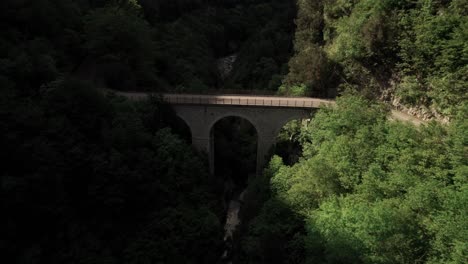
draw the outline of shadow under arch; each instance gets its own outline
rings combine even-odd
[[[278,126],[275,131],[274,134],[276,137],[277,138],[278,138],[280,134],[284,129],[286,126],[292,123],[297,122],[307,122],[308,125],[315,115],[317,110],[314,109],[312,112],[302,116],[292,116],[282,121],[282,125]]]
[[[172,130],[172,132],[180,137],[190,145],[191,143],[192,145],[192,134],[191,129],[187,122],[181,117],[175,114],[173,118],[170,122],[170,126]]]
[[[226,189],[230,196],[246,187],[248,182],[249,176],[255,175],[257,166],[257,158],[258,132],[254,124],[247,118],[242,117],[238,115],[226,115],[215,120],[212,125],[210,131],[211,144],[213,156],[214,169],[214,173],[219,179],[223,179]]]
[[[215,125],[220,121],[226,118],[238,118],[243,119],[247,121],[254,127],[258,134],[258,129],[256,128],[255,123],[250,117],[239,112],[228,112],[220,116],[215,119],[209,124],[210,132],[210,133],[212,132]]]
[[[306,125],[310,122],[310,119],[292,119],[285,123],[282,127],[277,134],[276,141],[273,154],[280,156],[285,164],[291,166],[298,162],[302,154],[302,147],[300,138],[301,132],[302,127]]]
[[[169,104],[165,103],[160,103],[160,118],[165,123],[163,124],[170,127],[172,133],[178,135],[182,139],[188,144],[191,145],[192,143],[192,129],[189,122],[185,120],[183,116],[179,115]]]

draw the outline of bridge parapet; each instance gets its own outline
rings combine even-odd
[[[299,108],[319,108],[325,106],[330,106],[335,105],[335,101],[317,98],[301,97],[262,96],[248,95],[212,95],[190,94],[154,94],[161,96],[169,103],[175,105],[181,104],[198,105],[219,105],[242,106],[276,107]],[[122,92],[118,92],[118,94],[132,99],[146,99],[150,94],[146,93]]]
[[[185,104],[208,105],[220,105],[243,106],[279,107],[298,108],[319,108],[328,105],[333,105],[334,101],[316,98],[294,97],[259,96],[229,95],[193,95],[187,94],[183,95],[179,94],[164,94],[163,97],[169,104]]]

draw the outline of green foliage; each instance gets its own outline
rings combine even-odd
[[[279,87],[278,94],[286,96],[306,96],[307,94],[307,89],[306,85],[302,85],[304,84],[300,85],[290,86],[283,85]]]
[[[196,263],[215,260],[219,255],[222,230],[218,216],[222,212],[216,189],[202,161],[186,143],[171,133],[168,128],[162,129],[169,122],[159,119],[163,107],[157,102],[142,102],[137,105],[119,98],[111,97],[107,98],[88,83],[69,79],[55,82],[44,88],[41,97],[34,100],[10,93],[8,100],[0,110],[1,120],[0,129],[5,136],[1,138],[2,177],[3,209],[9,212],[5,219],[9,224],[2,227],[2,250],[9,252],[7,258],[35,262],[85,262],[116,263],[123,259],[131,263],[139,263],[143,261],[178,261],[181,252],[185,252],[183,261]],[[201,254],[207,246],[214,249],[211,255]],[[152,117],[144,110],[151,107],[145,104],[154,104]],[[155,126],[146,127],[149,118],[154,120]],[[154,244],[155,248],[145,245],[146,240]],[[171,246],[171,251],[164,251],[167,246]],[[192,210],[203,206],[203,210]],[[187,244],[192,249],[189,253]]]
[[[302,147],[300,143],[300,134],[302,125],[309,120],[294,120],[287,123],[281,130],[277,138],[275,147],[275,151],[276,155],[280,155],[287,165],[291,165],[297,162],[302,153]]]
[[[253,263],[300,263],[303,259],[303,248],[302,241],[305,233],[301,230],[302,220],[298,216],[279,200],[271,199],[264,204],[264,205],[258,217],[254,219],[249,227],[248,234],[241,242],[241,248],[244,254],[238,257],[240,262]]]
[[[423,105],[452,118],[456,112],[456,106],[467,99],[467,47],[467,19],[464,1],[419,1],[387,0],[383,1],[363,0],[350,1],[332,0],[315,1],[309,0],[297,1],[298,12],[296,21],[297,27],[295,35],[295,54],[289,61],[290,70],[283,83],[282,91],[294,90],[293,87],[305,85],[308,90],[303,94],[324,97],[332,97],[350,87],[360,91],[368,98],[381,98],[382,92],[396,88],[395,96],[399,97],[405,105]]]
[[[408,104],[415,105],[419,103],[424,103],[419,100],[423,100],[424,96],[424,93],[423,88],[421,88],[422,85],[415,76],[409,75],[404,77],[398,85],[397,91],[396,93],[403,101],[404,102]]]
[[[136,85],[141,86],[150,85],[154,80],[155,76],[152,76],[154,69],[154,56],[152,35],[151,30],[147,22],[135,13],[124,8],[116,7],[107,7],[91,11],[85,19],[85,36],[86,42],[85,46],[88,53],[98,65],[98,71],[102,73],[108,87],[116,89],[127,89]]]
[[[467,210],[466,206],[468,194],[466,184],[459,189],[447,188],[443,190],[442,197],[443,201],[441,210],[433,213],[433,214],[427,224],[429,230],[434,234],[434,238],[431,242],[433,250],[431,257],[428,263],[464,263],[468,257],[466,237],[468,237],[468,231],[465,226],[467,221]]]
[[[275,157],[266,173],[270,175],[270,197],[254,221],[249,224],[250,228],[245,237],[245,243],[266,235],[274,237],[280,234],[287,234],[285,244],[293,244],[301,252],[301,263],[464,263],[467,257],[466,199],[467,169],[466,107],[460,107],[457,117],[449,127],[434,123],[417,128],[410,125],[387,120],[385,108],[353,94],[348,94],[338,99],[336,107],[321,109],[309,124],[304,124],[300,133],[301,143],[304,150],[302,160],[291,166],[285,166]],[[279,216],[271,214],[279,209],[288,210],[301,221],[284,221]],[[259,241],[252,244],[246,244],[244,252],[249,256],[255,256]],[[286,227],[290,230],[306,230],[295,233],[271,226],[268,221],[275,221],[276,225]],[[296,237],[302,234],[299,243]]]
[[[296,95],[322,97],[334,97],[335,95],[333,90],[328,87],[333,86],[336,81],[337,77],[335,73],[336,65],[328,59],[326,55],[319,46],[313,44],[308,46],[304,50],[300,50],[289,62],[289,72],[287,77],[284,82],[283,90],[286,90],[285,94],[290,95]],[[296,94],[301,91],[296,91],[298,87],[306,87],[302,94]]]
[[[445,115],[453,115],[455,111],[454,106],[466,100],[467,88],[466,80],[468,56],[466,45],[468,38],[467,30],[468,20],[462,9],[460,9],[458,0],[444,6],[431,1],[420,1],[418,5],[419,9],[410,10],[402,15],[400,23],[405,30],[399,42],[400,49],[400,55],[402,59],[401,68],[404,73],[408,72],[416,76],[421,86],[406,87],[409,93],[417,94],[420,99],[428,102]],[[407,92],[403,90],[399,92],[403,94]]]
[[[326,252],[324,258],[328,263],[422,263],[421,253],[426,246],[417,222],[413,212],[401,205],[401,201],[392,199],[369,203],[352,196],[344,198],[333,199],[322,204],[319,210],[312,212],[307,227],[316,230],[309,230],[310,233],[318,232],[325,243]]]
[[[333,40],[328,50],[331,57],[339,61],[352,60],[356,60],[361,61],[365,59],[370,59],[375,56],[379,56],[379,53],[389,52],[393,52],[394,43],[393,42],[395,21],[396,17],[392,11],[397,9],[403,1],[396,1],[392,0],[386,1],[377,1],[364,0],[360,1],[356,1],[349,16],[344,15],[335,21],[331,20],[329,31],[333,31],[336,37]]]
[[[357,90],[367,98],[376,98],[394,82],[398,97],[406,104],[430,106],[452,119],[449,125],[431,124],[419,128],[387,121],[387,109],[358,95],[345,93],[334,108],[321,109],[310,123],[292,123],[280,134],[281,141],[295,144],[279,157],[274,156],[263,176],[250,179],[239,236],[237,262],[244,263],[467,263],[467,257],[467,112],[467,1],[344,0],[254,1],[145,0],[87,1],[55,0],[0,0],[2,34],[0,38],[0,156],[2,208],[6,214],[1,231],[0,248],[13,263],[215,263],[222,250],[220,182],[207,175],[205,162],[176,134],[184,134],[173,113],[155,97],[148,102],[132,103],[114,96],[103,96],[94,86],[106,86],[116,89],[203,91],[209,88],[226,87],[277,90],[283,95],[332,97],[345,90]],[[244,144],[232,147],[222,166],[234,163],[243,172],[252,170],[252,135],[240,139]],[[216,65],[217,58],[234,53],[238,54],[232,75],[221,81]],[[294,55],[292,46],[294,3],[297,7]],[[96,82],[91,84],[66,76],[76,76]],[[240,157],[233,161],[228,155]]]
[[[246,26],[250,36],[248,36],[245,42],[238,51],[238,57],[231,74],[225,82],[224,86],[228,88],[233,88],[263,90],[270,90],[275,91],[280,87],[283,76],[287,74],[287,70],[285,66],[291,54],[292,48],[293,23],[294,12],[293,1],[270,1],[256,4],[246,7],[245,14],[242,22]]]
[[[211,263],[218,261],[222,240],[221,226],[218,218],[207,208],[203,208],[195,210],[192,208],[175,207],[177,208],[168,208],[153,213],[147,225],[125,251],[125,262],[130,263]],[[205,248],[215,249],[206,253]]]
[[[120,262],[207,263],[217,262],[222,250],[221,216],[223,212],[220,181],[210,177],[206,171],[206,163],[182,140],[172,133],[186,135],[172,112],[156,98],[140,103],[131,103],[115,96],[103,96],[95,86],[122,90],[199,91],[222,86],[216,63],[218,58],[235,53],[239,54],[236,68],[229,83],[244,88],[276,89],[287,70],[284,66],[292,49],[294,7],[292,1],[179,1],[145,1],[125,0],[101,1],[41,0],[0,0],[2,32],[0,39],[0,110],[1,153],[2,209],[8,213],[3,226],[0,248],[13,263],[116,263]],[[255,159],[246,155],[254,145],[248,143],[248,149],[233,149],[241,157],[238,169],[251,170]],[[250,143],[251,137],[242,140]]]

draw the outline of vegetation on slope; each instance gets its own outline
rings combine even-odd
[[[350,88],[360,91],[370,98],[380,98],[383,92],[389,89],[407,105],[425,105],[447,116],[453,116],[461,103],[467,100],[468,55],[467,51],[468,33],[467,3],[463,0],[443,1],[421,0],[416,1],[396,0],[373,1],[369,0],[344,1],[338,0],[299,0],[298,5],[297,29],[295,35],[295,55],[289,62],[289,72],[280,91],[286,94],[298,94],[320,96],[336,96],[336,90],[341,91]]]
[[[208,174],[206,160],[192,149],[181,138],[174,114],[156,99],[134,104],[113,96],[103,96],[96,88],[105,87],[120,90],[180,91],[195,92],[215,88],[270,90],[289,95],[333,97],[344,93],[336,108],[320,110],[309,124],[297,122],[286,127],[276,152],[285,158],[273,157],[263,176],[251,179],[235,248],[235,263],[466,263],[467,257],[467,95],[467,4],[465,0],[381,0],[214,1],[208,0],[2,0],[0,4],[0,104],[1,184],[3,220],[0,248],[10,263],[216,263],[222,251],[223,183]],[[405,124],[387,121],[387,109],[373,100],[384,96],[388,91],[407,105],[423,105],[453,119],[449,125],[431,124],[418,128]],[[254,167],[247,155],[254,146],[252,132],[230,131],[229,120],[221,124],[220,147],[224,147],[222,137],[233,136],[245,144],[221,156],[224,164],[241,164],[231,174],[247,171]],[[234,53],[238,55],[232,74],[225,80],[220,79],[216,59]],[[245,184],[245,178],[239,178],[239,187]]]
[[[88,84],[74,80],[57,81],[45,90],[38,101],[20,97],[14,90],[2,90],[0,115],[2,182],[2,203],[3,219],[1,243],[3,257],[13,263],[143,263],[160,261],[174,263],[204,263],[217,261],[222,248],[222,202],[214,180],[208,173],[202,158],[168,128],[174,115],[156,100],[135,104],[116,97],[105,97]],[[209,254],[204,251],[208,247],[213,249]]]
[[[303,126],[300,134],[303,156],[300,161],[291,166],[283,165],[282,159],[277,156],[273,157],[262,178],[248,188],[258,197],[253,201],[260,213],[256,215],[251,208],[245,214],[250,223],[243,227],[245,234],[240,236],[238,263],[465,263],[467,256],[467,196],[468,176],[466,107],[448,127],[435,123],[418,128],[408,124],[388,120],[385,108],[356,95],[347,95],[338,99],[338,107],[320,110],[308,125]],[[265,203],[259,206],[259,200]]]

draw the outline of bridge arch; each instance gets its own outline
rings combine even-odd
[[[274,107],[242,106],[220,105],[205,105],[183,104],[176,104],[172,106],[176,113],[187,123],[191,130],[192,136],[192,143],[197,150],[208,153],[210,168],[210,172],[214,174],[214,144],[212,130],[215,124],[222,119],[230,116],[242,118],[250,122],[257,131],[257,166],[256,173],[260,174],[266,162],[269,151],[275,144],[278,135],[281,129],[290,121],[296,119],[309,118],[313,109]]]
[[[258,135],[258,129],[255,124],[255,120],[250,116],[242,114],[244,113],[238,112],[226,112],[215,117],[208,125],[210,132],[210,134],[216,124],[220,121],[225,118],[231,117],[235,117],[244,119],[248,121],[255,129]]]
[[[185,116],[183,115],[181,115],[177,113],[176,116],[178,118],[185,123],[190,130],[191,135],[192,133],[192,129],[190,125],[190,120],[187,120]]]
[[[263,163],[262,159],[260,158],[262,154],[258,152],[261,149],[260,142],[261,135],[258,126],[258,122],[254,115],[240,111],[240,109],[233,109],[237,111],[230,110],[221,112],[216,115],[212,115],[213,118],[210,120],[207,127],[209,128],[209,145],[208,150],[209,148],[208,154],[210,166],[210,171],[213,175],[215,172],[215,140],[213,132],[215,127],[217,123],[226,118],[233,117],[239,118],[243,119],[247,121],[252,125],[256,132],[257,137],[256,144],[257,142],[256,155],[256,173],[258,173]]]
[[[249,120],[257,130],[258,139],[257,158],[257,173],[260,173],[266,161],[266,157],[270,148],[275,144],[277,136],[284,125],[291,120],[296,119],[301,119],[310,117],[314,110],[326,106],[334,106],[334,101],[316,98],[305,98],[307,97],[295,98],[271,96],[213,95],[179,94],[163,94],[164,100],[172,106],[178,116],[186,122],[190,129],[192,136],[192,144],[195,148],[208,154],[210,165],[210,172],[213,172],[213,144],[211,134],[211,130],[216,121],[228,115],[238,116]],[[119,94],[133,100],[140,100],[148,98],[150,94],[129,92],[116,92]]]
[[[257,129],[252,121],[235,114],[231,115],[223,115],[223,117],[217,119],[211,127],[211,131],[210,136],[212,140],[214,171],[216,175],[230,178],[236,186],[240,186],[247,184],[249,175],[256,173],[258,158],[257,160],[259,135]]]
[[[189,144],[193,143],[192,142],[192,129],[188,122],[182,117],[180,115],[176,114],[175,114],[172,119],[168,122],[171,127],[172,132],[177,135],[184,140]]]
[[[278,128],[277,126],[273,133],[275,136],[275,138],[278,137],[282,129],[288,124],[292,121],[298,120],[302,120],[305,119],[310,118],[310,116],[308,117],[304,115],[304,116],[299,117],[295,116],[293,116],[289,118],[283,120],[279,123],[278,124]]]

